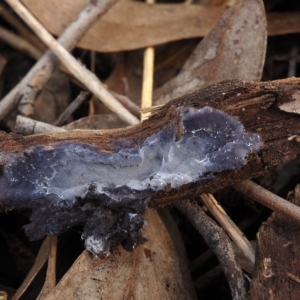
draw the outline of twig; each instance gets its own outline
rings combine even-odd
[[[152,105],[153,91],[154,69],[154,47],[147,47],[144,53],[144,58],[143,79],[142,89],[141,104],[141,108],[151,107]],[[147,118],[150,114],[150,113],[145,114],[142,110],[141,115],[141,119],[142,121]],[[155,0],[146,0],[147,3],[151,5],[155,3]]]
[[[190,268],[191,272],[193,272],[198,269],[205,263],[214,255],[211,249],[209,249],[200,255],[191,263]],[[262,213],[265,210],[261,210],[259,213],[252,217],[247,219],[243,219],[242,221],[238,223],[238,227],[240,230],[244,230],[251,226],[251,225],[261,217]],[[243,267],[242,264],[241,267]]]
[[[128,98],[127,96],[119,94],[110,90],[110,93],[126,108],[134,115],[137,117],[140,117],[140,107],[136,105],[133,101]]]
[[[202,194],[200,197],[203,202],[213,215],[237,246],[244,254],[248,259],[253,266],[255,262],[255,251],[250,243],[243,233],[237,226],[230,218],[219,204],[212,194]]]
[[[36,60],[38,60],[42,55],[42,53],[25,40],[17,35],[11,32],[0,26],[0,39],[11,46],[12,47],[22,52]]]
[[[145,50],[144,57],[143,81],[142,90],[141,107],[143,108],[150,107],[152,106],[153,84],[154,62],[154,47],[149,47]],[[142,112],[141,115],[141,120],[143,120],[147,118],[149,114],[149,113],[146,114]]]
[[[84,102],[89,94],[88,92],[82,91],[76,98],[65,110],[54,122],[53,125],[55,126],[59,126],[63,125],[74,111]]]
[[[33,93],[37,94],[50,77],[54,66],[55,57],[51,51],[47,51],[26,75],[0,102],[0,119],[4,118],[16,104],[19,101],[27,103],[27,99],[33,98],[31,94]],[[67,49],[72,50],[85,33],[97,19],[98,17],[102,15],[114,4],[116,0],[96,0],[86,6],[78,16],[67,28],[57,40]]]
[[[277,212],[282,214],[295,221],[299,223],[300,221],[300,207],[291,203],[280,197],[249,180],[245,180],[234,185],[235,189],[243,194]]]
[[[13,27],[14,27],[23,38],[38,49],[43,52],[47,50],[46,46],[29,30],[24,25],[14,14],[12,14],[4,3],[1,3],[0,16],[6,21]]]
[[[231,291],[232,298],[236,300],[246,299],[246,294],[245,283],[243,273],[240,267],[236,261],[234,253],[229,239],[225,232],[210,218],[206,215],[199,205],[196,204],[189,201],[183,201],[175,203],[175,206],[189,219],[192,224],[198,231],[209,246],[214,252],[223,268],[226,277]]]
[[[139,123],[138,119],[134,116],[126,109],[106,90],[102,84],[95,75],[89,71],[86,67],[79,62],[51,35],[48,32],[33,16],[18,0],[6,0],[14,9],[19,15],[32,29],[49,48],[58,58],[73,74],[76,78],[80,81],[104,103],[109,109],[117,114],[121,119],[130,124],[135,124]]]
[[[28,135],[36,134],[40,133],[61,132],[66,132],[67,130],[56,126],[50,125],[50,124],[38,121],[19,115],[17,118],[15,127],[15,131],[17,134]]]

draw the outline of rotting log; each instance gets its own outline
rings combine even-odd
[[[19,135],[3,133],[0,134],[0,162],[3,166],[11,154],[21,153],[32,146],[64,142],[79,142],[88,143],[109,151],[113,141],[120,138],[140,144],[148,137],[156,133],[168,122],[175,122],[180,119],[178,113],[175,108],[181,106],[190,106],[196,108],[208,106],[221,110],[234,117],[243,123],[247,132],[257,132],[262,137],[263,145],[259,153],[248,155],[248,163],[239,170],[225,171],[217,174],[214,178],[200,183],[187,184],[178,190],[170,190],[159,192],[151,199],[150,206],[155,207],[205,192],[212,193],[222,188],[233,184],[239,181],[263,175],[272,167],[280,163],[286,163],[295,158],[300,152],[300,145],[298,135],[300,135],[300,116],[295,113],[288,113],[279,109],[279,104],[296,102],[300,92],[300,78],[290,78],[282,80],[266,82],[244,82],[233,80],[221,82],[204,89],[171,101],[166,105],[152,108],[152,117],[140,124],[120,129],[104,130],[79,130],[47,134],[40,134],[24,137]]]

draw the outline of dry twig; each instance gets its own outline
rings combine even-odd
[[[30,26],[33,30],[49,48],[58,58],[72,73],[76,78],[80,81],[104,103],[107,107],[118,115],[121,119],[130,124],[136,124],[140,121],[134,116],[126,109],[106,90],[102,84],[94,74],[89,71],[86,67],[79,62],[50,34],[48,32],[32,15],[18,0],[6,0],[26,23]]]
[[[42,52],[41,52],[21,37],[11,32],[0,26],[0,39],[12,47],[24,53],[32,58],[37,60],[42,56]]]
[[[110,90],[110,93],[126,108],[134,115],[137,117],[140,117],[140,107],[138,106],[126,96],[124,95],[119,94]]]
[[[43,52],[47,50],[46,46],[25,26],[24,25],[15,15],[10,12],[7,6],[3,3],[1,3],[0,14],[3,19],[8,22],[11,26],[17,30],[20,35],[21,36],[29,43],[33,46],[35,47],[42,52]]]
[[[203,202],[230,237],[234,241],[236,245],[245,255],[248,259],[253,266],[255,262],[255,252],[251,244],[240,229],[236,225],[230,218],[216,200],[213,195],[209,194],[202,194],[200,197]]]
[[[0,102],[0,119],[3,119],[17,103],[17,101],[29,103],[33,106],[33,100],[32,92],[35,96],[40,91],[44,84],[50,77],[54,68],[54,64],[55,58],[51,51],[47,51],[28,73],[26,75]],[[115,2],[115,0],[108,0],[104,1],[98,0],[99,1],[94,1],[86,6],[73,23],[68,26],[67,28],[57,40],[68,50],[72,50],[85,33],[100,15],[103,15]],[[32,112],[33,108],[28,110],[30,114]]]
[[[35,134],[41,133],[62,132],[66,132],[67,130],[50,124],[34,120],[30,118],[24,117],[20,115],[17,118],[15,126],[15,131],[17,134],[21,134],[25,136]]]
[[[155,56],[154,47],[147,47],[144,53],[143,74],[142,94],[141,97],[141,108],[151,107],[152,105],[153,90],[154,72],[154,58]],[[142,110],[141,115],[141,122],[149,116],[149,113],[145,114]],[[151,5],[155,3],[155,1],[153,0],[146,0],[147,3]]]
[[[234,188],[246,196],[262,204],[279,213],[284,215],[293,220],[299,223],[300,221],[300,207],[294,204],[287,201],[249,180],[247,180],[234,185]]]
[[[86,99],[89,93],[87,92],[81,92],[75,99],[55,121],[52,125],[59,126],[63,125],[72,114]]]
[[[193,203],[190,201],[184,201],[175,203],[175,205],[189,220],[201,235],[205,241],[214,252],[223,268],[231,291],[232,298],[236,300],[239,299],[246,299],[246,291],[243,273],[240,267],[236,261],[235,256],[230,241],[228,237],[221,227],[220,227],[211,219],[204,212],[197,203]]]

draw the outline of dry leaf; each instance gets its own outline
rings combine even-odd
[[[209,34],[199,44],[192,55],[187,61],[179,74],[153,93],[156,105],[165,103],[174,98],[188,94],[196,90],[225,79],[235,79],[259,81],[262,73],[265,57],[267,36],[265,15],[262,0],[254,0],[252,1],[242,0],[237,2],[234,6],[227,10]]]
[[[47,260],[49,256],[51,248],[51,237],[46,237],[42,244],[34,264],[23,282],[16,292],[12,299],[12,300],[16,300],[20,298],[27,289],[28,287],[41,269]]]
[[[234,2],[232,1],[222,1],[222,6],[214,6],[206,7],[199,5],[175,4],[160,4],[151,6],[140,2],[123,0],[119,2],[91,28],[87,34],[80,42],[78,46],[82,48],[103,52],[111,52],[143,48],[147,46],[160,44],[181,39],[206,36],[213,27],[226,8],[225,4]],[[68,0],[63,1],[55,0],[48,1],[30,0],[21,0],[43,24],[50,32],[56,35],[60,35],[67,26],[89,2],[89,0]],[[300,32],[300,14],[296,12],[289,12],[287,13],[270,13],[268,16],[268,29],[269,35],[279,35]]]
[[[131,253],[119,248],[110,256],[103,258],[93,259],[90,254],[86,251],[80,256],[58,284],[54,290],[47,298],[47,300],[72,299],[112,299],[116,300],[120,299],[145,299],[149,300],[166,299],[196,299],[193,284],[190,278],[190,274],[186,264],[185,254],[181,244],[178,239],[174,240],[170,233],[177,227],[174,223],[168,226],[160,217],[158,212],[154,210],[150,210],[147,215],[147,220],[148,224],[144,230],[144,234],[149,240],[143,245],[138,247]]]
[[[141,100],[142,75],[143,73],[143,62],[144,50],[137,50],[133,51],[128,51],[118,54],[116,66],[110,76],[105,82],[108,88],[120,94],[124,94],[135,103],[140,106]],[[194,39],[192,40],[184,40],[157,46],[155,49],[155,62],[154,89],[160,86],[173,78],[180,70],[198,43],[198,39]]]
[[[36,300],[44,300],[56,286],[56,269],[57,249],[57,243],[58,239],[57,236],[53,236],[52,238],[51,236],[51,247],[50,254],[48,259],[48,263],[46,277],[43,287],[38,296]]]
[[[166,4],[150,5],[135,1],[126,1],[122,0],[112,7],[88,32],[78,45],[79,47],[102,52],[111,52],[141,48],[151,45],[155,45],[186,38],[204,36],[209,32],[213,25],[225,10],[225,5],[217,7],[211,7],[207,8],[199,5],[173,4]],[[31,0],[21,0],[28,8],[50,32],[56,35],[60,35],[67,26],[90,1],[88,0],[66,0],[62,1],[56,0],[47,1]]]

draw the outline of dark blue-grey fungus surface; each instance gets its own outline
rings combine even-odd
[[[89,144],[68,142],[53,144],[49,146],[35,146],[26,151],[23,156],[14,156],[5,166],[0,180],[1,194],[1,203],[6,206],[32,208],[31,224],[25,226],[25,232],[33,240],[42,238],[46,235],[56,235],[73,226],[80,224],[85,224],[83,236],[86,248],[95,255],[108,253],[120,243],[127,250],[132,250],[135,246],[144,242],[142,235],[144,220],[142,215],[147,209],[149,200],[156,192],[165,190],[167,186],[176,189],[187,183],[196,182],[200,184],[202,180],[213,178],[214,174],[226,170],[238,169],[246,163],[247,153],[258,151],[262,143],[259,134],[246,132],[242,123],[221,111],[207,107],[196,109],[188,107],[179,107],[183,131],[180,139],[176,140],[177,130],[175,125],[171,123],[166,125],[157,133],[145,139],[142,144],[133,146],[129,143],[121,140],[115,142],[115,152],[107,152]]]

